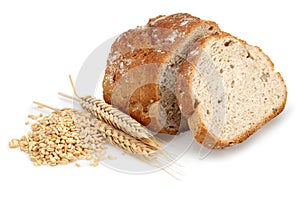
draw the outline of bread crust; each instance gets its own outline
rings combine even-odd
[[[200,105],[194,103],[195,101],[191,88],[192,86],[192,80],[195,72],[194,67],[201,53],[187,57],[190,58],[182,64],[180,68],[178,76],[183,77],[185,81],[178,82],[176,86],[177,95],[179,104],[182,109],[184,114],[188,117],[188,122],[190,128],[194,134],[196,141],[202,144],[208,148],[223,148],[237,144],[242,142],[252,135],[260,128],[268,122],[280,114],[284,109],[286,104],[287,98],[287,89],[283,79],[280,73],[276,72],[277,76],[281,81],[284,86],[285,90],[284,99],[281,105],[271,114],[258,123],[246,132],[231,140],[221,140],[215,137],[213,134],[209,133],[207,128],[201,118],[200,109]],[[245,45],[249,45],[243,40],[241,40],[236,37],[224,32],[219,35],[212,35],[202,40],[195,44],[194,49],[198,46],[204,50],[206,42],[216,37],[224,38],[225,37],[232,37],[239,41]],[[274,65],[270,58],[262,51],[259,47],[255,46],[258,50],[268,61],[271,65],[274,72]],[[185,95],[179,95],[181,89],[185,89]],[[195,105],[193,107],[190,105]]]
[[[177,51],[183,44],[188,35],[196,28],[202,24],[205,23],[219,30],[217,24],[213,22],[205,21],[191,15],[184,13],[180,13],[168,16],[159,16],[150,20],[146,26],[130,30],[120,35],[112,45],[110,54],[108,58],[107,65],[103,82],[103,96],[105,101],[119,108],[123,111],[130,114],[134,118],[145,126],[149,125],[150,129],[157,132],[172,134],[177,134],[178,130],[170,129],[161,124],[159,119],[158,104],[160,103],[161,97],[158,84],[162,68],[168,61],[172,53]],[[181,127],[184,131],[188,128]],[[150,83],[143,86],[143,83]],[[132,91],[134,87],[137,91]],[[142,66],[142,70],[138,70]],[[124,83],[127,79],[128,83]]]
[[[150,19],[147,25],[148,27],[152,27],[168,29],[176,31],[181,32],[187,35],[196,27],[200,24],[207,24],[211,26],[211,28],[215,28],[219,29],[217,23],[216,23],[212,21],[203,20],[197,17],[191,15],[187,13],[176,13],[178,14],[173,14],[168,16],[162,15],[160,15],[154,18]]]

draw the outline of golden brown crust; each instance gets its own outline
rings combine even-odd
[[[106,69],[105,73],[105,77],[103,81],[104,97],[105,101],[112,103],[112,95],[117,95],[121,96],[132,95],[132,89],[136,90],[137,89],[142,86],[148,91],[146,91],[139,89],[139,95],[134,95],[132,100],[138,99],[143,105],[147,105],[150,99],[156,102],[159,98],[157,85],[153,84],[157,82],[158,76],[161,65],[169,55],[169,53],[164,51],[158,51],[154,49],[136,49],[136,50],[124,53],[119,58],[115,59],[113,63],[108,67]],[[115,96],[115,101],[113,103],[120,107],[124,107],[124,102],[120,101],[117,96]],[[118,83],[120,91],[113,91]],[[144,92],[143,94],[150,97],[145,99],[145,98],[140,92]],[[139,84],[134,86],[132,83]],[[151,86],[147,85],[151,83]]]
[[[186,101],[179,97],[180,106],[183,108],[181,109],[186,111],[183,113],[190,117],[188,119],[189,126],[193,133],[196,140],[208,148],[222,148],[234,145],[242,142],[255,133],[261,127],[281,113],[284,109],[286,104],[287,96],[287,91],[286,86],[282,77],[278,71],[277,74],[285,88],[284,100],[280,106],[276,110],[276,112],[274,112],[259,123],[254,126],[249,130],[242,134],[238,137],[232,140],[220,140],[210,133],[208,131],[204,123],[201,119],[201,115],[198,106],[202,105],[198,105],[192,108],[190,107],[195,100],[191,91],[191,81],[194,75],[194,70],[191,70],[195,64],[196,60],[200,56],[196,54],[189,57],[190,62],[185,62],[185,64],[181,65],[180,72],[181,76],[183,76],[187,83],[190,83],[190,85],[179,84],[175,87],[177,91],[182,87],[186,89],[187,95],[185,95]],[[201,49],[205,48],[206,42],[213,38],[218,37],[222,38],[230,36],[241,42],[241,43],[245,45],[249,45],[246,42],[228,34],[223,32],[222,34],[218,35],[212,35],[202,40],[195,44],[201,47]],[[265,54],[263,52],[259,47],[255,47],[261,52],[270,63],[272,66],[273,71],[274,69],[274,65],[270,58]]]
[[[196,109],[193,113],[188,119],[188,124],[193,134],[194,132],[194,137],[196,141],[200,143],[209,148],[213,148],[216,144],[218,141],[216,137],[209,133],[206,127],[202,121],[200,115],[201,115],[199,109]]]
[[[154,18],[149,20],[147,26],[151,27],[160,28],[171,30],[175,30],[182,33],[187,34],[189,34],[193,29],[199,25],[199,24],[204,23],[211,25],[211,28],[219,27],[218,26],[215,22],[203,20],[197,17],[191,15],[187,13],[179,13],[171,15],[168,16],[160,15]]]
[[[168,53],[163,51],[158,51],[154,49],[137,49],[133,51],[125,53],[119,58],[114,61],[113,66],[106,69],[106,75],[103,81],[103,87],[104,91],[103,96],[105,101],[114,105],[124,112],[128,113],[139,122],[146,126],[148,125],[153,117],[149,115],[149,107],[154,103],[160,100],[159,90],[157,82],[161,67],[161,63],[164,63]],[[160,130],[161,126],[152,124],[151,128],[154,130]],[[131,60],[125,64],[124,60]]]

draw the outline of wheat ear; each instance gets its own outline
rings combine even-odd
[[[104,122],[100,122],[101,126],[100,130],[104,133],[108,141],[113,145],[117,146],[126,151],[132,154],[136,154],[146,156],[144,157],[149,157],[153,156],[156,152],[156,150],[155,150],[146,144],[145,144],[133,137],[127,134],[120,130],[116,129],[112,126]]]
[[[121,130],[135,138],[136,138],[149,145],[155,148],[156,149],[160,148],[160,146],[153,136],[138,122],[126,114],[120,111],[108,104],[101,100],[91,97],[87,96],[82,98],[80,103],[83,108],[93,114],[99,119],[104,121],[109,124]]]
[[[76,92],[74,83],[71,76],[69,76],[70,82],[72,86],[75,96],[74,100],[78,101],[82,107],[84,109],[94,115],[100,120],[105,122],[135,138],[140,140],[146,144],[156,149],[160,149],[160,145],[156,139],[151,135],[147,129],[142,126],[139,122],[132,118],[128,115],[113,107],[113,106],[106,103],[102,100],[89,96],[84,97],[80,97]],[[60,95],[69,98],[73,97],[60,93]]]

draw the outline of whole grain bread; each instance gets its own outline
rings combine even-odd
[[[103,97],[106,102],[115,106],[127,113],[150,129],[157,132],[172,134],[176,134],[181,129],[186,129],[187,127],[185,118],[181,116],[181,112],[178,106],[175,91],[176,75],[180,64],[185,58],[191,47],[198,39],[202,39],[212,34],[216,34],[220,32],[218,25],[214,22],[202,20],[189,14],[180,13],[168,16],[159,16],[149,20],[148,25],[130,30],[120,35],[113,44],[108,58],[107,65],[103,82]]]
[[[274,72],[274,65],[268,56],[262,52],[260,48],[250,45],[243,41],[227,33],[222,33],[217,35],[213,35],[195,43],[190,52],[187,58],[180,67],[176,89],[177,96],[182,113],[188,118],[188,122],[190,129],[193,133],[196,140],[209,148],[221,148],[242,142],[262,126],[282,112],[285,106],[287,97],[287,92],[285,84],[279,72]]]

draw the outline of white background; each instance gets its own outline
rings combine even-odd
[[[300,183],[299,118],[299,70],[299,8],[295,1],[268,1],[256,0],[248,1],[216,0],[196,1],[184,0],[118,1],[114,0],[104,1],[47,1],[0,1],[0,69],[1,105],[0,152],[0,199],[100,199],[106,198],[131,199],[218,199],[250,199],[263,198],[300,199],[299,187]],[[26,154],[8,148],[8,140],[26,134],[28,128],[24,124],[27,114],[38,111],[32,108],[32,100],[38,100],[59,107],[67,106],[67,102],[57,98],[57,91],[71,91],[66,76],[70,73],[75,76],[88,55],[99,45],[107,39],[135,26],[145,24],[149,18],[161,14],[171,14],[177,12],[187,12],[204,19],[216,21],[223,30],[237,36],[251,44],[260,46],[271,58],[275,64],[275,69],[281,73],[285,80],[288,90],[288,100],[286,108],[283,113],[242,144],[228,149],[213,151],[206,159],[200,160],[196,156],[199,145],[194,145],[179,162],[183,165],[184,174],[178,182],[164,172],[160,172],[144,175],[132,175],[120,173],[102,166],[95,168],[89,166],[77,168],[72,164],[64,167],[34,167]]]

